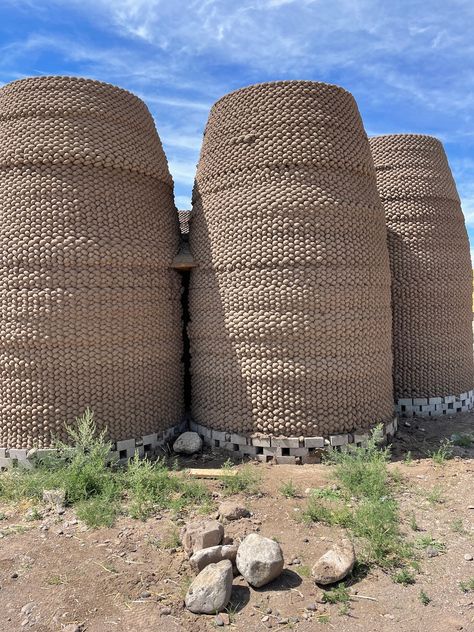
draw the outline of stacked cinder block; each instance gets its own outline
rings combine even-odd
[[[470,410],[474,403],[474,378],[472,324],[472,274],[469,244],[459,198],[442,144],[434,137],[415,135],[390,135],[372,138],[370,142],[376,170],[378,187],[386,216],[392,280],[394,376],[395,399],[398,413],[404,416],[439,416]]]
[[[393,423],[390,281],[385,222],[376,188],[375,173],[367,139],[354,98],[342,88],[325,84],[295,81],[254,85],[225,96],[213,106],[206,128],[193,195],[193,217],[190,228],[190,246],[198,266],[191,275],[189,336],[191,341],[192,413],[196,424],[212,433],[244,437],[247,446],[255,435],[321,439],[341,433],[351,442],[352,432],[382,422]],[[232,450],[243,443],[230,441]]]
[[[0,447],[14,450],[50,446],[54,437],[64,438],[64,421],[72,421],[88,407],[93,409],[99,429],[107,425],[110,438],[128,443],[117,450],[129,450],[130,444],[154,446],[168,429],[181,421],[183,404],[181,351],[180,280],[170,266],[179,245],[179,227],[173,199],[173,184],[154,122],[144,103],[129,92],[95,81],[63,77],[46,77],[17,81],[0,89],[0,304],[2,315],[0,322]]]

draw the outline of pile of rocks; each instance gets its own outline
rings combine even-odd
[[[280,544],[274,540],[255,533],[248,534],[238,545],[225,537],[223,524],[216,520],[204,519],[192,522],[183,527],[181,537],[184,550],[189,557],[189,563],[196,576],[189,587],[185,599],[185,606],[194,614],[215,614],[225,609],[231,598],[234,577],[241,575],[252,588],[261,588],[279,577],[284,567],[284,558]],[[348,540],[342,540],[339,544],[333,544],[315,563],[312,570],[312,575],[316,584],[326,585],[340,581],[352,571],[356,560],[353,544]],[[219,517],[233,520],[246,516],[245,508],[224,503],[219,510]]]
[[[275,541],[255,533],[247,535],[239,545],[224,543],[224,526],[216,520],[197,520],[184,527],[181,535],[184,549],[190,558],[190,565],[197,575],[189,587],[185,599],[185,605],[191,612],[199,614],[211,614],[222,611],[230,601],[234,576],[241,574],[249,585],[256,588],[262,587],[277,578],[283,570],[284,564],[283,552],[279,544]],[[246,511],[242,507],[242,512],[236,512],[242,514]]]

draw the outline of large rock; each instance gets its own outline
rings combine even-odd
[[[353,543],[346,539],[343,539],[340,544],[335,544],[323,555],[319,559],[314,565],[312,569],[312,575],[316,583],[324,585],[331,584],[341,580],[349,574],[352,570],[356,560]]]
[[[216,564],[210,564],[203,569],[190,585],[185,598],[185,606],[192,612],[198,614],[212,614],[220,611],[226,607],[229,601],[231,596],[233,576],[232,567],[232,563],[228,560],[224,560]]]
[[[194,571],[198,573],[211,563],[217,563],[226,559],[231,561],[234,567],[235,565],[237,552],[238,548],[237,545],[224,545],[222,546],[215,546],[203,549],[194,553],[190,559],[190,564]]]
[[[275,541],[254,533],[248,535],[239,546],[236,559],[236,564],[239,571],[248,583],[255,587],[260,587],[270,582],[280,575],[284,566],[283,554],[280,545]]]
[[[217,520],[198,520],[190,523],[183,528],[181,538],[184,550],[190,555],[202,549],[219,545],[222,541],[224,534],[224,528]]]
[[[218,510],[219,516],[221,518],[230,521],[248,517],[250,516],[250,512],[243,506],[235,502],[231,501],[226,501],[221,503]]]
[[[200,451],[202,447],[202,440],[200,436],[195,432],[184,432],[177,438],[173,445],[174,452],[182,454],[186,454],[190,455]]]

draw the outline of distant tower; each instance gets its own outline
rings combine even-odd
[[[472,273],[469,244],[458,194],[442,144],[434,137],[414,135],[390,135],[371,138],[370,143],[376,170],[378,187],[386,215],[392,279],[394,374],[395,398],[398,412],[403,415],[436,416],[469,410],[473,405],[474,374],[472,324]]]

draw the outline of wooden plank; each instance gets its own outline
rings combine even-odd
[[[238,474],[238,470],[229,470],[217,469],[207,468],[209,469],[201,468],[190,468],[185,470],[185,474],[198,478],[211,478],[233,477]]]

